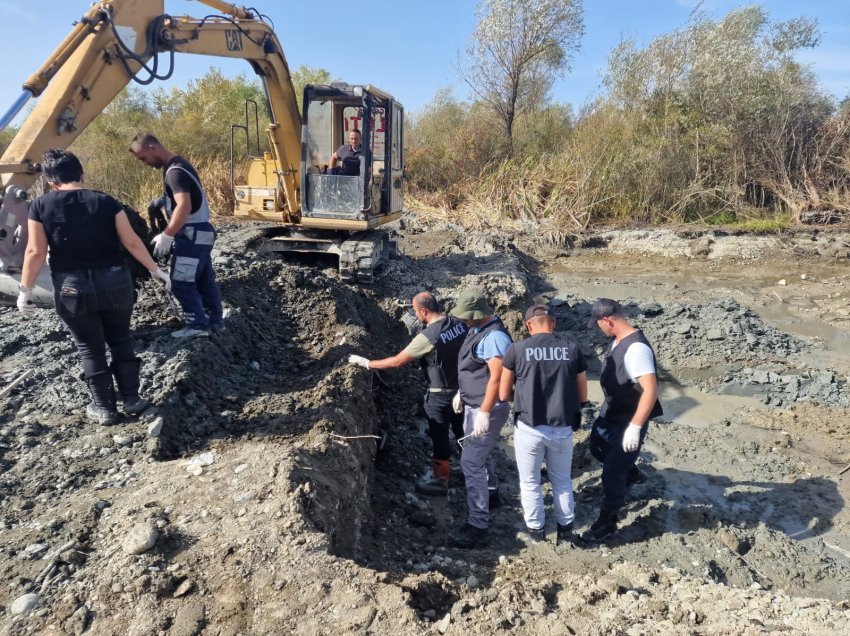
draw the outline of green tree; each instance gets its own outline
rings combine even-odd
[[[291,78],[298,104],[299,112],[303,112],[303,93],[305,86],[309,84],[324,85],[330,84],[332,80],[330,72],[322,68],[317,68],[301,65],[295,71],[291,73]]]
[[[477,97],[491,108],[501,122],[510,152],[514,137],[514,125],[518,115],[535,109],[543,104],[555,79],[569,68],[573,55],[578,49],[584,30],[581,0],[479,0],[477,11],[478,22],[467,49],[467,58],[461,67],[461,76]]]

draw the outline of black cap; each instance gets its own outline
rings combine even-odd
[[[528,321],[535,317],[542,316],[550,315],[550,312],[548,306],[544,304],[536,304],[527,309],[525,316],[525,320]]]
[[[623,311],[621,305],[615,300],[607,298],[599,298],[593,303],[589,320],[587,325],[590,329],[595,326],[597,321],[603,318],[618,315],[623,315]]]

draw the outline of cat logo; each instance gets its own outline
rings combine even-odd
[[[242,36],[240,31],[235,29],[225,31],[226,46],[229,51],[243,51]]]

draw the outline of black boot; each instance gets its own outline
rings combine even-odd
[[[636,465],[632,465],[628,470],[627,474],[626,483],[627,486],[631,486],[637,484],[645,483],[647,480],[646,474],[641,471]]]
[[[557,526],[557,530],[556,545],[560,545],[565,544],[572,543],[573,539],[573,525],[572,523],[565,525],[558,523]]]
[[[489,540],[488,534],[488,530],[479,528],[466,523],[458,530],[449,534],[448,538],[451,545],[461,548],[477,548],[486,546]]]
[[[502,507],[502,501],[499,490],[495,489],[496,490],[490,490],[488,500],[489,506],[489,510],[494,510]]]
[[[588,543],[599,543],[614,533],[617,529],[617,511],[603,507],[598,518],[591,526],[581,537],[582,541]]]
[[[135,358],[127,361],[116,362],[112,364],[112,369],[122,403],[122,409],[126,415],[136,415],[141,413],[149,406],[148,402],[139,396],[139,392],[140,380],[139,376],[141,361],[139,358]]]
[[[110,425],[116,422],[118,415],[116,408],[116,395],[112,375],[108,372],[103,372],[85,379],[93,401],[87,405],[86,412],[89,420],[97,424]]]

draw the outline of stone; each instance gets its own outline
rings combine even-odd
[[[10,609],[12,616],[24,615],[36,607],[39,599],[38,595],[34,593],[30,593],[17,597],[12,603]]]
[[[449,627],[451,623],[451,614],[447,613],[436,626],[439,633],[441,634],[445,634]]]
[[[86,606],[80,606],[64,624],[65,631],[77,636],[81,636],[85,632],[89,622],[90,616],[90,612]]]
[[[203,629],[205,621],[205,608],[203,604],[199,603],[187,602],[186,604],[179,607],[175,616],[171,631],[169,632],[170,636],[197,636]]]
[[[479,586],[480,583],[478,579],[474,575],[470,575],[466,580],[466,584],[471,588],[475,588]]]
[[[683,321],[676,324],[672,328],[675,333],[679,334],[684,335],[689,333],[693,327],[692,323],[688,321]]]
[[[133,442],[133,438],[131,435],[121,434],[117,434],[112,436],[113,441],[116,446],[130,446]]]
[[[240,464],[234,468],[234,472],[235,474],[239,474],[246,470],[249,467],[248,464],[242,463],[244,464]]]
[[[191,464],[186,467],[187,472],[188,472],[194,476],[200,476],[203,472],[203,467],[199,465],[195,464]]]
[[[706,331],[706,336],[707,340],[715,341],[718,340],[723,340],[725,337],[721,329],[717,328],[713,328]]]
[[[174,598],[179,598],[184,596],[190,593],[195,587],[194,582],[190,579],[185,579],[177,588],[174,592],[173,595]]]
[[[122,547],[124,552],[129,555],[138,555],[146,552],[153,548],[159,538],[159,532],[151,525],[147,523],[141,523],[135,525],[130,532],[125,538]]]
[[[193,457],[188,461],[188,465],[194,465],[204,467],[208,466],[213,464],[215,460],[215,456],[213,452],[207,452],[200,454]]]
[[[43,543],[36,543],[27,545],[24,552],[32,558],[38,558],[44,554],[48,549],[48,545]]]
[[[786,286],[787,284],[787,283],[786,279],[780,279],[777,283],[778,286]]]
[[[148,436],[154,438],[158,437],[161,433],[164,422],[163,417],[156,417],[148,426],[147,432]]]

